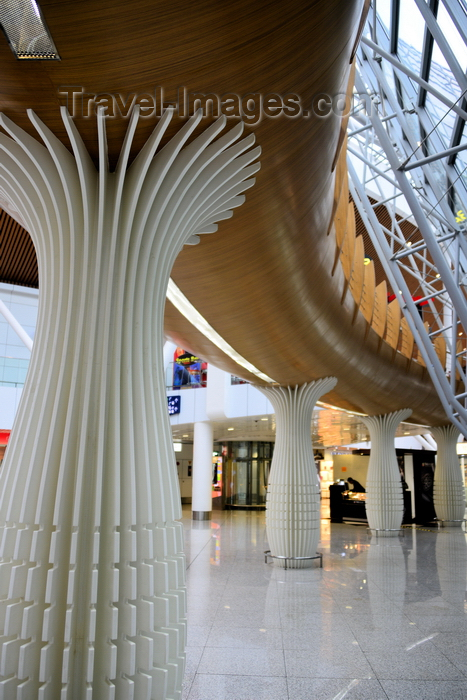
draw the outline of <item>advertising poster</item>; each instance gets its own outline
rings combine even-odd
[[[174,355],[174,369],[173,384],[174,388],[178,387],[191,385],[198,386],[205,386],[207,363],[191,353],[186,351],[182,348],[176,348]]]

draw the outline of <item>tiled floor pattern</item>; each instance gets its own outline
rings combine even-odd
[[[467,604],[466,600],[467,544],[465,531],[405,530],[403,536],[387,539],[370,537],[364,525],[334,524],[322,519],[320,549],[324,554],[324,567],[304,570],[284,570],[264,562],[263,552],[267,547],[264,512],[227,511],[214,513],[211,523],[192,522],[190,508],[183,509],[187,551],[188,629],[187,667],[183,695],[183,700],[467,700]]]

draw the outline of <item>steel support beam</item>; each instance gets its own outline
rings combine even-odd
[[[425,158],[412,163],[402,163],[397,170],[406,172],[413,169],[433,162],[448,156],[452,156],[452,155],[467,149],[467,143],[456,146],[434,154]]]
[[[457,114],[467,121],[467,112],[460,107],[454,101],[454,103],[441,92],[425,81],[416,73],[407,67],[398,59],[386,51],[378,44],[370,40],[368,37],[362,36],[361,43],[367,46],[380,56],[384,58],[400,71],[412,79],[418,84],[423,87],[431,94]]]
[[[392,4],[393,19],[389,36],[374,17],[370,33],[363,37],[356,77],[356,93],[368,96],[371,106],[367,124],[349,121],[349,187],[360,215],[369,232],[390,284],[396,292],[411,331],[449,419],[467,436],[467,376],[461,360],[466,357],[465,338],[467,331],[467,302],[460,285],[467,277],[467,240],[453,213],[453,201],[458,207],[467,190],[462,174],[453,163],[456,155],[467,148],[467,144],[460,144],[463,123],[467,118],[467,100],[463,98],[467,80],[436,20],[438,0],[415,0],[426,24],[424,48],[421,57],[421,77],[395,57],[395,14],[400,10],[398,2]],[[429,84],[432,56],[433,40],[437,42],[460,88],[461,97],[455,101]],[[384,203],[392,223],[382,226],[369,199],[379,192],[378,204]],[[401,223],[411,217],[424,240],[418,241],[407,240]],[[433,342],[440,336],[445,338],[448,354],[446,368],[441,363]],[[447,107],[446,115],[432,114],[432,102],[419,99],[425,91]],[[429,303],[431,328],[426,328],[416,307],[420,301]],[[463,21],[454,0],[442,0],[451,16],[456,15],[456,26]],[[383,66],[386,61],[394,68],[394,82],[390,81]],[[352,162],[355,156],[362,162],[360,181]],[[413,285],[410,279],[418,281],[417,301],[412,300]],[[458,353],[458,330],[463,334],[464,342]],[[445,120],[448,115],[457,115],[455,126]],[[446,143],[445,128],[452,128],[451,134]],[[437,131],[441,123],[445,132]],[[418,117],[418,124],[411,115]]]

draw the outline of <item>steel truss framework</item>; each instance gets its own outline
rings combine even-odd
[[[467,215],[467,166],[463,159],[467,143],[463,139],[466,113],[467,78],[437,20],[439,0],[403,0],[417,7],[425,23],[425,37],[418,72],[411,69],[401,57],[403,47],[399,37],[400,0],[391,1],[391,26],[387,30],[378,16],[378,0],[373,0],[373,10],[369,16],[358,53],[354,99],[348,128],[348,159],[350,192],[402,309],[449,419],[467,437],[467,359],[466,342],[467,320]],[[441,0],[462,41],[467,44],[467,9],[461,0]],[[434,66],[432,60],[434,42],[445,57],[447,67]],[[454,85],[453,95],[438,81],[429,81],[436,69],[438,76],[446,75],[446,85]],[[390,218],[382,224],[375,211],[383,203]],[[420,313],[421,303],[424,309],[425,322]],[[440,342],[447,353],[439,352]]]

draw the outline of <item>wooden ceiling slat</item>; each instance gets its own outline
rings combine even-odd
[[[375,294],[375,300],[374,311],[372,321],[372,326],[376,333],[382,338],[385,334],[387,319],[387,286],[385,281],[383,281],[376,287]]]
[[[363,291],[364,277],[364,247],[362,235],[358,235],[355,240],[355,246],[354,261],[351,278],[349,284],[351,292],[356,304],[357,310],[360,306]]]
[[[397,348],[399,343],[401,315],[401,308],[397,299],[395,299],[387,305],[387,322],[386,335],[385,340],[395,351]]]
[[[29,233],[18,223],[3,210],[0,210],[0,281],[29,287],[38,287],[38,270],[35,249]]]

